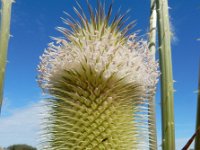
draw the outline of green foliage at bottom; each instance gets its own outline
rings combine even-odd
[[[37,150],[37,149],[31,146],[23,144],[19,144],[17,145],[13,145],[8,147],[6,150]]]

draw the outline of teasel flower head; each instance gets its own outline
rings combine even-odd
[[[41,146],[43,150],[80,149],[117,149],[122,150],[143,149],[148,148],[149,133],[148,126],[148,108],[147,110],[148,101],[154,94],[158,75],[159,75],[157,62],[155,62],[148,49],[148,43],[140,38],[135,34],[127,34],[135,23],[132,21],[129,25],[125,25],[126,14],[122,16],[118,14],[111,20],[112,8],[112,3],[109,8],[106,14],[105,9],[105,4],[98,2],[97,10],[95,12],[87,1],[88,9],[90,13],[90,19],[88,19],[79,3],[77,3],[78,9],[74,7],[74,10],[80,20],[76,20],[67,13],[68,19],[63,19],[64,23],[68,25],[70,29],[59,27],[58,30],[63,33],[65,38],[54,38],[55,42],[49,44],[41,58],[41,62],[38,67],[39,74],[38,81],[40,86],[49,96],[44,105],[48,107],[48,113],[44,119],[44,127],[41,142]]]

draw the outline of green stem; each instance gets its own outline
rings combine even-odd
[[[168,0],[157,0],[157,4],[158,22],[159,43],[159,53],[160,59],[161,79],[161,94],[162,102],[161,106],[162,112],[162,144],[163,150],[175,150],[175,144],[174,113],[174,99],[173,95],[174,91],[173,86],[172,63],[171,52],[171,36],[169,20],[168,4]]]
[[[199,65],[199,79],[198,88],[198,92],[197,107],[197,111],[196,126],[196,130],[200,128],[200,63]],[[195,150],[199,150],[200,148],[200,133],[198,134],[197,135],[195,141]]]
[[[1,14],[1,19],[0,36],[0,111],[1,113],[1,109],[3,98],[3,91],[4,77],[6,64],[7,54],[8,43],[9,39],[10,27],[10,22],[11,12],[12,0],[1,0],[2,5]]]
[[[155,0],[151,0],[151,4],[150,17],[150,25],[149,40],[149,48],[153,56],[155,56],[156,52],[156,29],[157,17],[156,6],[156,2]]]
[[[157,148],[157,139],[156,124],[155,101],[155,97],[152,97],[149,102],[149,130],[150,132],[149,137],[150,143],[149,141],[150,146],[150,150],[156,150]],[[149,41],[149,46],[150,52],[151,52],[153,57],[155,58],[156,50],[156,24],[157,20],[156,7],[156,2],[155,0],[151,0],[151,4],[150,17],[150,24]]]

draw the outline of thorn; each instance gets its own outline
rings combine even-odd
[[[200,91],[200,90],[197,90],[193,91],[193,93],[198,94]]]

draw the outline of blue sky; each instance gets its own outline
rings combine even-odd
[[[42,96],[41,91],[36,82],[37,71],[36,69],[39,62],[39,58],[47,44],[52,41],[48,36],[62,36],[59,32],[55,30],[55,27],[60,26],[67,27],[62,22],[60,17],[66,18],[63,12],[64,11],[74,15],[72,10],[72,6],[76,6],[74,0],[52,0],[48,1],[34,0],[16,0],[13,6],[11,28],[11,33],[13,36],[10,40],[8,55],[8,61],[6,73],[4,96],[4,103],[2,111],[2,115],[0,121],[0,145],[5,146],[17,143],[27,143],[36,146],[37,140],[37,133],[39,121],[37,115],[41,110],[37,107]],[[177,1],[169,0],[170,12],[172,26],[174,33],[172,44],[173,72],[175,83],[175,119],[177,146],[179,150],[185,143],[188,138],[194,133],[196,113],[196,104],[197,94],[194,93],[197,89],[198,67],[200,55],[200,41],[196,41],[200,36],[200,2],[197,0],[192,0],[188,1],[182,0]],[[149,12],[150,0],[115,0],[114,5],[114,10],[117,10],[120,6],[123,13],[128,9],[132,9],[129,15],[131,20],[137,20],[137,26],[132,30],[134,31],[141,30],[140,35],[145,35],[148,30],[149,20]],[[160,142],[161,135],[160,137],[161,124],[160,101],[159,89],[156,96],[157,118],[158,138]],[[79,0],[83,7],[85,6],[85,0]],[[90,0],[93,6],[95,5],[95,1]]]

